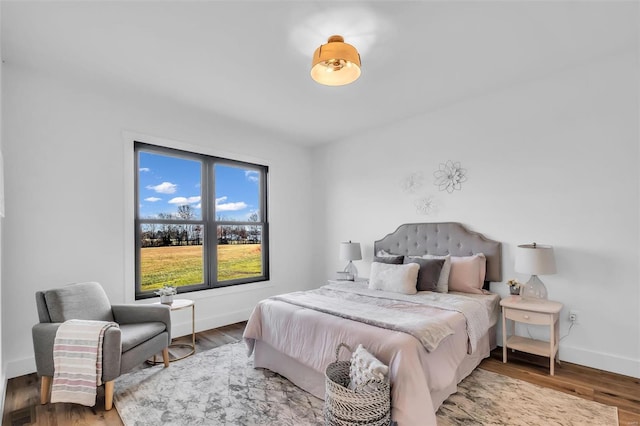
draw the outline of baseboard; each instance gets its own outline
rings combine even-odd
[[[632,377],[640,378],[640,359],[635,359],[614,354],[590,350],[572,346],[561,343],[559,349],[558,355],[560,360],[605,371]],[[498,327],[497,340],[499,346],[502,346],[502,332],[501,327]],[[544,335],[540,338],[543,340],[549,337]],[[538,338],[535,334],[533,338]]]
[[[561,345],[559,353],[560,360],[632,377],[640,378],[640,360],[620,356],[608,353],[587,350],[564,345]],[[196,332],[212,329],[247,320],[253,309],[243,309],[218,315],[211,315],[203,318],[201,314],[197,313],[195,326]],[[4,394],[6,390],[6,381],[11,378],[35,372],[35,360],[32,356],[24,359],[7,362],[1,383],[3,384],[1,405],[4,403]],[[188,320],[181,320],[171,325],[173,338],[191,334],[191,321],[189,316]]]
[[[247,320],[252,312],[252,308],[217,315],[209,316],[203,318],[200,312],[196,312],[196,321],[195,328],[196,332],[206,330],[212,329]],[[22,359],[7,362],[5,381],[9,378],[17,377],[35,372],[36,370],[34,356]],[[172,323],[172,337],[178,337],[192,334],[190,310],[183,311],[188,313],[188,319],[184,319],[180,318],[179,322]]]
[[[6,367],[6,379],[9,379],[36,372],[35,358],[32,356],[23,359],[8,361]]]
[[[196,312],[196,317],[195,328],[196,332],[212,329],[247,320],[252,312],[253,308],[248,308],[222,314],[203,317],[200,312]],[[179,321],[174,322],[173,316],[172,319],[172,338],[188,335],[192,333],[191,316],[187,319],[180,318]]]
[[[2,415],[2,419],[4,416],[4,405],[6,396],[7,384],[7,377],[5,373],[6,367],[5,365],[2,365],[0,369],[0,384],[1,388],[0,391],[0,415]]]
[[[586,350],[582,348],[577,348],[569,346],[561,345],[559,351],[559,358],[560,360],[601,370],[632,377],[640,378],[640,359],[636,359],[624,357],[608,353]]]

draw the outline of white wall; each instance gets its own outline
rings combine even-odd
[[[3,244],[2,233],[2,229],[4,221],[0,214],[0,412],[4,413],[4,404],[6,389],[6,365],[4,353],[3,336],[3,328],[6,323],[4,316],[4,311],[2,308],[2,276],[3,272],[2,249]],[[2,124],[2,105],[3,101],[2,92],[2,72],[3,64],[0,62],[0,157],[2,156],[3,150],[3,136],[4,128]],[[0,182],[4,181],[3,168],[1,163],[0,166]],[[3,194],[4,187],[0,185],[0,194]],[[2,60],[2,49],[0,45],[0,61]],[[0,5],[0,22],[2,22],[1,15],[2,8]]]
[[[113,303],[132,301],[131,257],[126,249],[132,228],[131,189],[125,133],[151,135],[154,140],[170,140],[210,153],[263,162],[270,166],[271,279],[268,284],[213,290],[196,294],[198,331],[245,319],[256,302],[268,295],[321,284],[345,265],[338,258],[338,242],[349,239],[362,242],[365,259],[371,259],[373,242],[407,221],[457,221],[504,243],[503,278],[528,278],[513,272],[514,246],[533,241],[555,245],[559,274],[544,277],[552,299],[564,302],[560,334],[566,335],[568,308],[580,311],[580,322],[561,343],[560,359],[640,377],[639,205],[640,189],[638,137],[638,58],[636,52],[466,101],[311,151],[246,125],[162,99],[76,79],[72,82],[4,64],[2,71],[3,135],[7,210],[0,229],[3,241],[0,302],[2,325],[0,356],[9,378],[34,371],[30,329],[37,320],[34,292],[72,282],[95,280],[103,283]],[[431,175],[440,162],[460,160],[470,179],[454,195],[438,192]],[[414,196],[401,191],[399,181],[413,171],[425,174],[425,187]],[[439,207],[436,216],[417,215],[413,202],[422,195],[432,195]],[[175,334],[184,334],[190,329],[187,316],[175,317]],[[356,262],[363,276],[368,276],[368,260]],[[312,251],[290,250],[292,234],[297,247],[312,247]],[[506,295],[506,286],[494,283],[493,290]],[[544,337],[545,333],[533,327],[530,333]]]
[[[560,359],[640,378],[639,233],[639,210],[638,139],[639,118],[638,51],[634,51],[514,87],[506,87],[492,94],[466,100],[360,136],[318,148],[314,151],[314,218],[318,229],[314,273],[317,282],[344,266],[338,259],[338,242],[350,239],[362,243],[364,261],[356,262],[363,276],[367,276],[374,241],[407,222],[456,221],[503,243],[503,280],[529,278],[513,271],[514,249],[518,244],[535,242],[554,245],[559,273],[541,277],[548,287],[550,298],[562,302],[561,335],[568,333],[568,309],[579,310],[579,322],[560,343]],[[446,160],[460,161],[469,176],[459,192],[438,192],[432,173]],[[425,186],[413,196],[400,190],[399,181],[414,171],[424,173]],[[431,194],[439,207],[436,215],[425,216],[415,213],[414,199]],[[508,293],[506,285],[497,282],[491,289],[504,295]],[[534,337],[546,337],[545,330],[529,327]]]
[[[310,259],[304,250],[292,250],[290,246],[306,247],[311,244],[310,194],[311,160],[310,149],[284,142],[281,138],[240,123],[171,102],[101,85],[97,82],[65,81],[6,64],[3,77],[6,183],[6,215],[3,240],[5,246],[3,280],[3,314],[12,324],[4,329],[3,340],[12,344],[4,347],[9,377],[35,371],[30,327],[37,322],[34,293],[39,290],[90,280],[101,282],[113,303],[133,302],[133,215],[133,153],[123,147],[132,145],[123,132],[150,135],[149,141],[174,140],[184,147],[237,159],[256,161],[269,166],[269,202],[271,278],[270,282],[207,291],[185,295],[196,300],[197,331],[247,319],[257,301],[272,294],[295,290],[309,282],[299,279],[308,275]],[[190,313],[174,316],[174,335],[190,333]]]

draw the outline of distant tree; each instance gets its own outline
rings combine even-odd
[[[195,217],[195,213],[194,208],[187,204],[188,205],[180,205],[178,208],[178,215],[181,219],[188,220],[192,219]]]
[[[153,223],[151,223],[146,225],[146,229],[147,229],[146,233],[148,240],[147,246],[152,246],[156,245],[156,241],[157,235],[156,236],[157,225]]]
[[[249,239],[254,243],[259,241],[260,229],[260,227],[256,225],[253,225],[249,227],[248,235],[249,233]],[[248,220],[252,222],[258,222],[259,220],[259,216],[258,212],[254,212],[249,216]]]
[[[224,225],[217,227],[217,235],[218,243],[221,244],[227,244],[228,242],[228,235],[229,231],[228,226]]]
[[[186,220],[190,220],[194,218],[195,214],[194,208],[187,204],[188,205],[182,205],[178,206],[178,211],[177,213],[180,218]],[[180,240],[184,239],[186,244],[189,245],[190,236],[193,234],[193,225],[189,224],[184,225],[183,231],[180,236]]]
[[[200,225],[194,225],[193,228],[194,237],[193,240],[194,240],[196,245],[201,245],[202,243],[201,239],[202,233],[202,226]]]
[[[163,223],[160,226],[160,230],[158,231],[162,246],[167,246],[172,245],[172,238],[175,231],[175,226],[171,224]],[[169,213],[159,213],[158,216],[159,219],[173,219],[172,215]]]

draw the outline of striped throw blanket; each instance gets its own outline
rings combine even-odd
[[[54,360],[54,375],[51,396],[51,402],[68,402],[91,406],[95,405],[97,389],[102,383],[102,349],[104,334],[109,327],[118,327],[117,323],[104,321],[78,320],[67,320],[57,329],[53,352]]]

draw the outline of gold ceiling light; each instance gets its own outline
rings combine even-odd
[[[355,47],[344,42],[344,38],[339,35],[334,35],[329,38],[327,43],[319,47],[314,53],[312,62],[311,77],[318,83],[331,86],[337,86],[349,84],[358,79],[361,73],[360,67],[361,65],[360,56]]]

